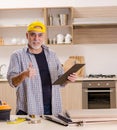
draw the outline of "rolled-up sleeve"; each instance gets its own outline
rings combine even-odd
[[[12,77],[13,77],[19,74],[20,72],[20,68],[18,55],[15,53],[13,53],[10,58],[10,63],[8,69],[7,75],[7,79],[11,87],[15,87],[12,83]]]

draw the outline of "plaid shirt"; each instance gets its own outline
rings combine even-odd
[[[42,87],[40,75],[41,74],[37,73],[35,77],[31,78],[27,78],[18,86],[16,88],[17,102],[17,107],[16,111],[21,110],[26,112],[29,114],[39,115],[43,115],[44,112],[43,103]],[[36,61],[35,56],[28,51],[28,47],[25,47],[25,48],[15,51],[11,56],[10,62],[8,70],[7,77],[9,83],[12,87],[16,87],[12,84],[12,78],[28,68],[29,67],[29,63],[32,62],[33,66],[36,70],[36,72],[40,72],[39,71],[38,66]],[[42,46],[44,50],[48,65],[50,73],[52,83],[60,76],[63,74],[63,70],[60,62],[57,57],[55,53],[46,46],[44,45],[42,45]],[[59,85],[53,85],[52,88],[52,114],[56,115],[57,114],[61,112],[62,112],[61,102],[60,89],[59,91],[60,87]]]

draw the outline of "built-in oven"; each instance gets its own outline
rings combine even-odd
[[[82,108],[87,109],[97,109],[116,108],[116,100],[115,85],[115,81],[111,80],[113,81],[109,80],[111,81],[104,81],[106,80],[101,81],[97,80],[99,81],[83,81],[82,86],[83,87],[82,90]]]

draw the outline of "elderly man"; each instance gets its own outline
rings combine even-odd
[[[44,24],[38,21],[34,21],[28,26],[27,30],[26,35],[28,42],[28,46],[18,50],[14,52],[11,56],[10,62],[7,75],[7,78],[11,86],[16,88],[17,100],[17,110],[16,108],[17,115],[28,115],[26,114],[33,115],[44,115],[42,114],[48,115],[52,115],[50,114],[56,115],[61,112],[62,112],[61,103],[61,98],[59,90],[61,86],[57,85],[52,85],[53,82],[59,77],[63,74],[63,70],[61,64],[56,55],[56,54],[45,45],[43,44],[45,39],[46,28]],[[68,81],[69,79],[72,83],[73,82],[75,81],[77,77],[75,73],[68,76]]]

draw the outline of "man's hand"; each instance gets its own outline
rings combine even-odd
[[[69,81],[74,82],[76,81],[78,77],[76,73],[73,73],[69,75],[68,78]]]
[[[30,78],[35,76],[36,75],[36,71],[33,67],[32,63],[29,63],[29,66],[27,70],[27,76]]]
[[[33,67],[32,63],[29,63],[29,66],[26,71],[24,71],[12,78],[12,84],[16,87],[28,77],[31,78],[35,76],[36,75],[36,71]]]

